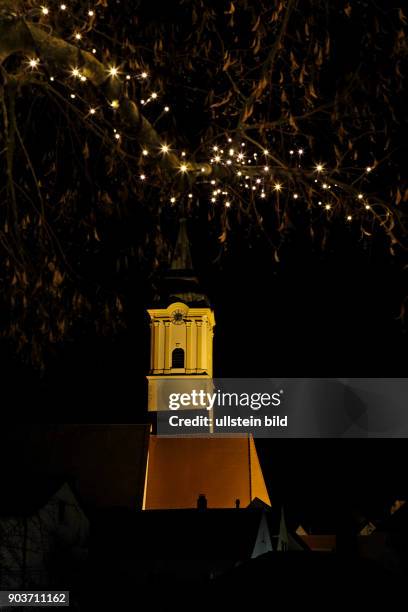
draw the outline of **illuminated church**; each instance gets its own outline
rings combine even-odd
[[[208,508],[231,508],[236,506],[238,500],[241,507],[247,507],[255,498],[270,506],[270,501],[252,435],[242,435],[235,437],[194,436],[190,437],[162,437],[152,433],[149,438],[143,505],[143,509],[169,509],[196,508],[198,499],[205,498]],[[197,388],[210,385],[213,375],[213,339],[215,324],[215,317],[207,296],[202,291],[193,267],[185,219],[182,218],[170,268],[164,278],[159,302],[156,307],[148,309],[151,330],[150,371],[148,378],[148,411],[153,414],[158,408],[158,389],[162,380],[172,381],[172,388],[177,389],[177,381],[197,380]]]

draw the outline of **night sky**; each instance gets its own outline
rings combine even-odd
[[[189,231],[193,260],[199,277],[210,298],[216,317],[214,348],[215,377],[402,377],[406,375],[407,336],[406,325],[399,317],[408,286],[402,255],[391,256],[387,239],[382,233],[370,238],[344,223],[333,226],[324,250],[305,233],[301,218],[294,219],[279,252],[279,263],[264,233],[236,224],[225,246],[218,241],[219,228],[206,223],[208,211],[206,205],[193,207],[189,216]],[[152,302],[160,273],[167,267],[164,260],[154,272],[134,260],[125,272],[116,273],[114,263],[118,250],[132,242],[132,236],[149,232],[158,219],[128,207],[122,217],[102,220],[102,242],[95,253],[77,251],[76,256],[82,259],[81,282],[119,292],[124,306],[124,327],[114,335],[97,335],[88,320],[81,320],[70,337],[51,349],[44,372],[21,360],[12,342],[2,340],[1,350],[4,420],[31,423],[138,423],[147,420],[146,377],[149,365],[149,330],[146,309]],[[404,440],[264,440],[257,443],[272,500],[287,502],[289,512],[305,521],[333,524],[343,514],[356,506],[377,515],[394,498],[408,495],[405,473],[406,445]],[[324,74],[323,91],[328,96],[357,66],[364,21],[357,17],[345,31],[343,13],[337,26],[330,26],[335,36],[333,56]],[[182,140],[196,145],[208,115],[190,97],[180,100],[170,86],[168,93],[173,99]],[[405,157],[398,125],[390,128],[397,152],[395,161],[383,171],[378,188],[395,181],[395,168]],[[387,69],[390,42],[385,33],[377,38],[377,63],[368,66],[372,80],[380,67]],[[175,241],[178,211],[163,209],[160,219],[162,233],[169,245]],[[324,157],[329,148],[322,126],[322,141],[316,141],[316,157]],[[146,2],[143,20],[156,19]],[[356,11],[370,10],[371,3],[359,3]],[[96,166],[96,182],[102,181],[103,168]],[[379,117],[383,111],[379,102],[374,111]],[[39,114],[36,119],[43,128],[45,118]],[[69,164],[62,180],[69,182]]]

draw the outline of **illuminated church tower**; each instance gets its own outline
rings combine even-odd
[[[143,508],[151,509],[196,508],[199,495],[205,495],[209,508],[234,508],[238,498],[242,507],[248,506],[255,497],[270,505],[269,498],[252,436],[244,435],[237,437],[165,437],[150,435]],[[208,299],[201,289],[193,268],[187,232],[186,220],[182,218],[171,265],[164,279],[160,307],[148,309],[151,331],[150,373],[148,377],[148,411],[157,411],[160,381],[170,381],[175,392],[180,389],[181,382],[187,378],[199,381],[198,388],[212,390],[213,362],[213,339],[215,318]]]

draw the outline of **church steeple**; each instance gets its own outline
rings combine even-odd
[[[157,394],[160,381],[170,377],[172,380],[189,378],[212,379],[213,347],[213,334],[215,319],[207,297],[201,288],[197,277],[194,271],[187,231],[186,219],[181,218],[178,234],[170,267],[163,279],[159,307],[148,309],[151,323],[151,357],[149,381],[149,411],[157,411]]]
[[[193,267],[189,240],[187,230],[187,221],[185,218],[181,218],[179,222],[179,229],[171,263],[170,270],[176,270],[193,271]]]
[[[160,302],[163,306],[175,301],[180,301],[190,306],[205,307],[210,307],[209,299],[201,287],[198,279],[194,270],[187,228],[187,221],[183,216],[179,222],[178,236],[177,237],[170,267],[164,275],[161,283],[160,296]]]

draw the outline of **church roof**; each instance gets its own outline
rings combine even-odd
[[[198,278],[194,270],[189,239],[188,235],[187,222],[186,218],[181,218],[179,222],[179,227],[170,267],[163,276],[159,293],[159,301],[161,306],[168,306],[171,302],[179,301],[194,307],[209,307],[209,301],[207,296],[202,289]]]
[[[150,425],[84,424],[32,426],[26,430],[22,427],[13,433],[13,443],[8,448],[7,463],[10,467],[10,477],[17,483],[24,483],[20,498],[9,498],[8,506],[22,506],[31,499],[30,506],[36,506],[42,503],[63,480],[69,482],[85,510],[116,506],[142,509],[144,486]],[[37,483],[38,488],[34,496],[30,483]]]

